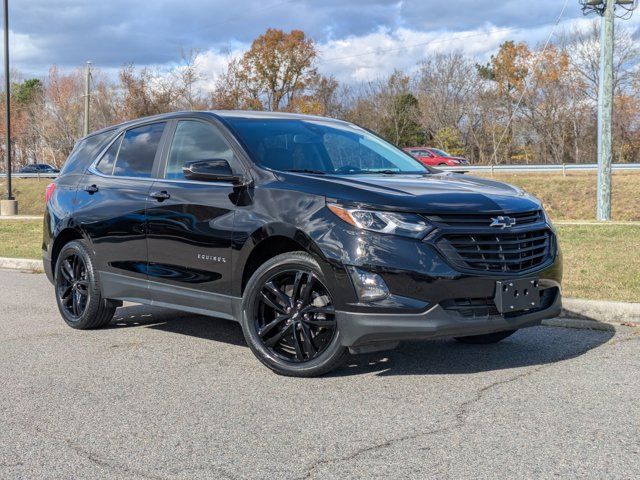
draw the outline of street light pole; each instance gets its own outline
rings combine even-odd
[[[11,172],[11,128],[10,105],[10,82],[9,59],[9,41],[8,0],[3,0],[4,24],[4,65],[5,87],[5,103],[6,125],[6,135],[5,139],[6,151],[6,170],[7,192],[7,200],[14,200],[12,193]]]

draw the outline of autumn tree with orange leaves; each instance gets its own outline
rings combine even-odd
[[[337,86],[334,79],[324,77],[319,74],[315,65],[317,54],[315,43],[300,30],[294,30],[289,33],[276,29],[268,29],[264,34],[255,39],[247,52],[239,59],[232,60],[229,64],[227,70],[220,78],[213,96],[213,102],[216,107],[232,109],[246,109],[278,111],[299,111],[313,113],[324,113]]]

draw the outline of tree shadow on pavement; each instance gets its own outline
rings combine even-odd
[[[450,339],[403,342],[394,350],[351,356],[342,368],[333,372],[328,376],[337,377],[375,373],[379,375],[420,375],[465,374],[508,369],[554,363],[579,356],[609,341],[616,333],[612,325],[609,330],[593,330],[552,327],[535,327],[521,330],[497,344],[485,345],[462,344]],[[135,305],[119,308],[109,328],[125,328],[142,327],[241,346],[246,346],[240,325],[235,322],[156,307]],[[210,354],[215,355],[215,350]]]

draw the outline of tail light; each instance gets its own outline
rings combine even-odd
[[[46,187],[45,196],[45,204],[48,203],[48,202],[52,195],[55,189],[56,185],[55,183],[51,183]]]

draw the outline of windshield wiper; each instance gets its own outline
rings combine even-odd
[[[404,174],[409,172],[405,172],[393,170],[363,170],[356,173],[359,174],[385,174],[389,175]]]
[[[287,172],[300,173],[305,173],[322,175],[326,174],[326,172],[318,170],[308,169],[290,169],[286,170],[283,170]]]

